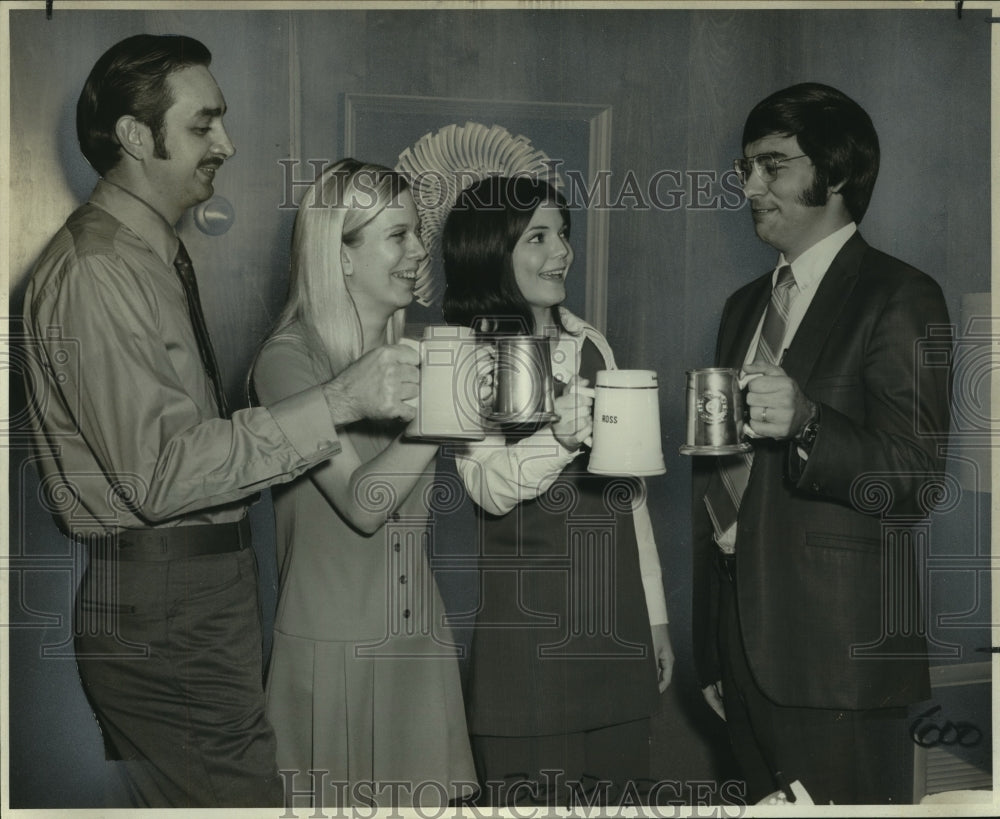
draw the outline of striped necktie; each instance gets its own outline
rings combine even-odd
[[[718,539],[736,523],[741,498],[747,485],[753,460],[753,450],[744,453],[717,457],[717,467],[709,483],[704,499]],[[783,265],[779,270],[764,317],[761,332],[756,351],[755,360],[777,365],[782,358],[783,344],[791,301],[798,292],[790,265]]]
[[[185,292],[191,321],[203,366],[212,386],[220,414],[224,419],[229,417],[227,404],[216,359],[201,306],[197,283],[192,262],[183,242],[180,242],[174,262],[174,266]]]

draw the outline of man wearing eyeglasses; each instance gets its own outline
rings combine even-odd
[[[889,539],[884,521],[928,515],[926,490],[943,473],[942,442],[949,424],[947,367],[918,374],[918,348],[931,344],[948,360],[948,341],[934,331],[950,321],[941,290],[929,276],[869,246],[857,230],[869,203],[879,167],[879,141],[867,112],[835,88],[807,82],[775,93],[753,108],[743,130],[744,157],[735,160],[757,235],[779,253],[775,268],[731,295],[723,309],[715,363],[741,370],[746,386],[748,452],[694,458],[693,511],[696,663],[707,701],[725,721],[752,803],[799,782],[817,804],[908,803],[912,798],[912,748],[907,735],[906,706],[929,697],[925,613],[920,604],[920,566],[912,538]]]

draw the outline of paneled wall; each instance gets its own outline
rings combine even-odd
[[[679,664],[655,727],[654,756],[657,777],[685,781],[718,779],[728,771],[719,727],[701,703],[690,664],[689,463],[676,452],[684,438],[684,370],[709,364],[724,296],[774,263],[774,253],[755,239],[747,211],[722,195],[719,178],[739,152],[743,119],[753,104],[771,91],[805,79],[832,83],[856,99],[872,114],[883,147],[882,173],[862,231],[869,242],[925,270],[940,280],[956,319],[964,295],[990,290],[989,28],[985,12],[945,10],[603,11],[592,10],[300,11],[77,11],[57,4],[52,21],[40,10],[10,12],[11,156],[8,266],[11,316],[18,316],[27,273],[47,239],[92,186],[95,178],[76,148],[72,112],[84,77],[97,56],[118,39],[140,31],[189,34],[203,40],[214,53],[213,71],[228,100],[227,125],[239,151],[219,174],[216,191],[235,205],[235,223],[222,237],[202,235],[187,219],[179,226],[198,267],[206,311],[232,397],[242,395],[244,374],[283,297],[291,221],[283,159],[335,159],[343,148],[343,94],[358,93],[607,105],[612,107],[611,187],[631,176],[643,183],[659,176],[661,206],[627,196],[610,214],[608,336],[620,365],[658,370],[667,475],[648,482]],[[102,762],[98,732],[81,695],[71,654],[42,658],[42,646],[59,644],[68,637],[74,560],[35,496],[36,482],[23,441],[13,436],[10,450],[11,570],[11,804],[20,807],[77,807],[122,805],[114,768]],[[988,554],[988,494],[970,490],[957,509],[937,522],[934,544],[960,555]],[[976,659],[971,648],[988,644],[987,619],[969,616],[937,637],[962,649],[947,660]],[[940,602],[949,612],[982,606],[977,575],[950,575]],[[266,607],[273,603],[273,537],[267,508],[254,509]]]

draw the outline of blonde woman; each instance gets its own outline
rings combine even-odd
[[[444,804],[470,793],[476,780],[470,754],[457,661],[447,628],[435,628],[443,608],[424,550],[430,529],[426,498],[433,476],[436,446],[405,439],[404,423],[361,421],[343,428],[340,453],[274,494],[280,586],[272,656],[267,679],[267,712],[277,735],[279,769],[284,772],[287,796],[313,790],[315,805],[372,805]],[[345,158],[324,171],[300,205],[294,228],[289,296],[276,328],[261,350],[252,377],[261,402],[276,401],[328,380],[370,350],[401,340],[405,308],[412,301],[418,265],[426,254],[418,235],[418,216],[405,179],[391,170]]]

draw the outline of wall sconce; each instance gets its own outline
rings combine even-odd
[[[228,232],[235,220],[235,211],[231,203],[222,196],[215,196],[195,207],[193,214],[195,224],[200,231],[211,236],[218,236]]]

